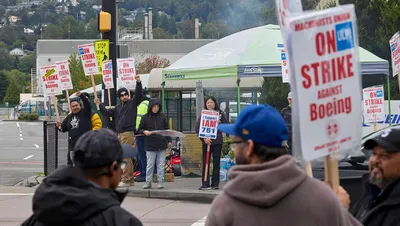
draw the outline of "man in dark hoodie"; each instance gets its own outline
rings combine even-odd
[[[126,194],[115,190],[120,180],[122,168],[127,165],[122,159],[136,155],[131,145],[121,145],[117,137],[114,132],[108,129],[102,129],[88,132],[81,136],[77,142],[73,153],[73,157],[75,166],[67,166],[58,169],[43,180],[43,182],[37,189],[33,198],[33,215],[22,224],[24,226],[42,226],[49,225],[66,226],[75,225],[118,226],[122,225],[137,226],[143,225],[139,220],[120,206]]]
[[[138,130],[138,133],[143,133],[145,136],[145,147],[147,160],[146,175],[146,182],[143,188],[148,189],[152,188],[151,184],[154,170],[155,164],[157,165],[158,183],[158,189],[163,189],[164,175],[164,170],[166,154],[166,150],[171,147],[171,137],[166,136],[166,137],[156,134],[152,134],[151,130],[152,131],[157,130],[165,130],[169,129],[167,118],[164,114],[160,112],[161,107],[161,103],[159,99],[150,99],[149,104],[148,113],[142,117]]]
[[[81,104],[78,99],[72,99],[70,105],[71,109],[71,113],[64,119],[62,123],[58,121],[56,125],[61,132],[68,132],[69,134],[68,141],[68,145],[67,164],[72,166],[72,160],[70,154],[76,142],[81,135],[88,131],[92,130],[91,113],[91,106],[90,102],[86,96],[79,91],[75,94],[79,96],[83,103],[83,110]]]
[[[103,104],[100,104],[100,100],[98,98],[94,100],[95,103],[100,105],[100,110],[103,115],[113,118],[120,142],[123,144],[135,145],[134,134],[136,130],[136,126],[137,108],[143,100],[142,84],[140,80],[140,76],[136,74],[136,85],[134,97],[131,99],[129,99],[129,91],[125,88],[120,88],[117,92],[120,99],[121,103],[110,109],[106,109]],[[123,173],[120,185],[118,185],[122,187],[134,185],[133,174],[133,164],[131,159],[125,159],[128,164],[126,168]]]
[[[296,164],[295,159],[287,153],[283,146],[288,136],[288,130],[284,120],[278,111],[268,105],[252,105],[245,108],[240,114],[235,124],[224,124],[218,125],[218,129],[223,132],[232,135],[232,147],[234,151],[236,164],[229,172],[229,182],[223,187],[223,192],[214,199],[206,221],[206,226],[231,226],[254,225],[261,226],[265,225],[272,226],[294,225],[299,226],[339,226],[362,226],[343,206],[327,184],[307,176]],[[346,196],[345,192],[341,187],[338,196]]]

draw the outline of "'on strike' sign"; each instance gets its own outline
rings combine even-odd
[[[105,60],[107,61],[103,61],[102,66],[102,76],[104,84],[106,89],[113,89],[114,87],[113,78],[113,74],[112,61],[110,60]]]
[[[206,110],[202,110],[199,131],[199,137],[201,138],[205,138],[216,139],[217,137],[217,129],[219,117],[219,112],[215,111]]]
[[[44,94],[48,96],[54,96],[62,93],[60,79],[59,80],[59,75],[57,69],[57,65],[49,65],[51,66],[47,66],[41,67],[40,66],[39,71],[41,78],[41,82],[42,80]]]
[[[62,91],[63,90],[73,89],[73,85],[72,83],[71,76],[69,68],[69,63],[66,59],[66,61],[62,61],[56,62],[56,64],[58,67],[58,73],[60,77],[61,87]]]
[[[135,66],[135,62],[134,58],[126,58],[124,59],[117,59],[118,77],[120,78],[121,82],[121,86],[126,88],[131,89],[135,88],[136,83],[135,82],[136,71]]]
[[[92,43],[88,43],[90,44],[79,45],[78,47],[80,56],[81,56],[82,63],[84,70],[86,76],[95,75],[100,73],[99,70],[97,61],[95,53],[94,44]]]
[[[290,18],[289,48],[291,53],[290,60],[294,76],[291,77],[292,89],[296,96],[295,100],[299,104],[295,104],[299,129],[301,135],[299,139],[304,159],[311,160],[325,156],[333,152],[356,149],[360,147],[361,133],[361,81],[359,74],[358,39],[354,8],[353,4],[304,14]]]
[[[384,109],[384,97],[383,86],[377,86],[375,87],[370,87],[363,89],[363,94],[364,112],[366,117],[365,120],[368,123],[374,123],[378,121],[383,121],[386,119]]]

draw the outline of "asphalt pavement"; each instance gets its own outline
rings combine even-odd
[[[207,214],[211,204],[203,204],[190,202],[153,199],[127,197],[121,206],[140,219],[144,226],[201,226],[205,225],[205,217]],[[0,190],[0,226],[11,226],[19,225],[32,214],[32,196],[34,192],[33,188],[3,187]]]
[[[5,121],[0,121],[0,186],[12,186],[23,180],[40,172],[43,172],[43,127],[42,122],[27,122]]]

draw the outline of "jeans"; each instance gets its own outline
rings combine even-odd
[[[208,168],[208,172],[206,177],[206,181],[204,181],[205,168],[207,149],[207,145],[203,143],[202,148],[203,165],[202,170],[202,186],[209,187],[210,187],[210,163],[211,157],[212,155],[213,168],[211,184],[211,187],[217,187],[219,186],[220,178],[220,164],[221,156],[222,144],[211,145],[210,148],[210,152]]]
[[[147,162],[146,155],[145,146],[145,142],[144,137],[139,136],[137,137],[136,138],[136,144],[138,152],[139,158],[139,165],[140,177],[145,179],[146,175]]]
[[[164,170],[166,154],[166,150],[163,150],[159,151],[146,151],[147,160],[146,177],[146,182],[147,184],[151,184],[154,172],[155,164],[157,165],[158,184],[162,184],[164,181]]]

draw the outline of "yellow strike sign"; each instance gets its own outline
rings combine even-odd
[[[109,59],[109,40],[99,40],[94,42],[95,53],[97,61],[100,74],[102,74],[102,62]]]
[[[46,71],[45,75],[43,75],[47,78],[53,74],[54,72],[55,74],[55,69],[53,68],[51,69]]]

